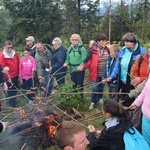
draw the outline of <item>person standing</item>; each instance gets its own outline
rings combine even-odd
[[[35,58],[36,51],[36,47],[34,43],[35,41],[34,37],[32,36],[28,36],[30,37],[25,38],[26,42],[26,46],[30,49],[30,56],[34,57]]]
[[[37,69],[37,73],[38,79],[40,84],[43,84],[44,87],[47,88],[45,92],[46,92],[46,96],[50,96],[51,94],[52,89],[53,85],[52,86],[53,82],[53,79],[50,80],[50,81],[49,83],[50,76],[49,70],[47,73],[46,69],[49,69],[51,65],[49,63],[50,58],[51,60],[52,53],[42,44],[44,43],[38,42],[36,44],[36,51],[37,49],[35,57]]]
[[[83,92],[83,85],[85,72],[84,70],[80,71],[77,71],[77,67],[81,65],[85,59],[87,54],[86,50],[83,45],[81,41],[81,39],[80,35],[76,34],[73,34],[70,38],[71,45],[68,49],[67,52],[66,62],[65,60],[64,67],[65,67],[69,66],[71,71],[72,71],[71,74],[71,79],[73,83],[73,89],[76,91],[79,87],[79,91]],[[81,94],[82,99],[83,98],[83,94]]]
[[[102,98],[103,94],[102,93],[104,88],[104,84],[100,83],[102,81],[104,68],[105,68],[106,62],[109,56],[109,51],[107,47],[106,46],[108,43],[106,35],[102,34],[99,34],[96,39],[96,44],[92,46],[91,50],[89,52],[87,57],[82,65],[77,68],[78,70],[82,70],[88,68],[89,68],[89,77],[92,81],[92,86],[91,103],[89,109],[93,109],[94,107],[97,103],[98,102],[102,103],[103,102]]]
[[[130,76],[131,69],[134,63],[138,58],[140,55],[144,55],[146,52],[146,51],[142,46],[141,48],[140,44],[137,39],[134,33],[128,33],[124,35],[122,39],[125,45],[120,51],[118,55],[117,60],[115,64],[115,66],[111,74],[107,79],[108,82],[117,77],[118,74],[119,84],[119,89],[121,89],[121,92],[125,93],[129,93],[130,91],[131,90],[135,88],[130,84],[131,80],[131,74]],[[134,101],[134,97],[130,102],[125,101],[123,104],[125,106],[130,106],[130,104]],[[128,94],[121,94],[123,100],[124,98],[124,97]]]
[[[116,60],[119,50],[120,50],[118,45],[117,44],[113,44],[109,46],[110,55],[106,63],[106,66],[105,66],[103,78],[105,78],[101,81],[104,83],[108,82],[107,81],[106,78],[109,77],[114,67],[117,60]],[[109,95],[110,99],[113,99],[118,101],[118,94],[114,94],[117,93],[118,93],[118,78],[116,77],[113,81],[109,82],[108,81],[109,92],[110,94]]]
[[[0,63],[2,67],[3,71],[4,74],[5,72],[4,76],[7,82],[6,82],[9,89],[8,92],[8,97],[15,96],[17,93],[18,83],[19,67],[19,56],[16,50],[13,49],[13,45],[11,41],[6,41],[4,44],[4,48],[0,53]],[[16,107],[16,98],[10,98],[9,101],[10,106],[15,107]]]
[[[34,71],[36,71],[36,64],[35,59],[31,56],[30,55],[30,50],[29,48],[25,48],[21,51],[23,52],[23,56],[20,60],[19,67],[19,75],[20,83],[23,83],[24,88],[27,90],[28,90],[32,87],[34,87],[33,83],[34,81],[33,82],[34,78]],[[32,102],[32,94],[28,94],[27,96],[29,100],[29,103]]]
[[[51,75],[55,77],[57,81],[58,85],[64,84],[65,82],[65,76],[67,71],[67,67],[63,67],[63,65],[66,59],[66,54],[67,50],[62,46],[62,42],[60,38],[58,37],[57,37],[53,39],[52,43],[54,48],[54,52],[52,53],[52,57],[50,61],[51,61],[51,67],[49,69],[51,73]]]

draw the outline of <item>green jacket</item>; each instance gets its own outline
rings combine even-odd
[[[76,70],[78,66],[80,66],[83,62],[85,59],[87,55],[87,51],[86,50],[82,45],[83,44],[79,44],[74,47],[70,46],[67,51],[67,55],[66,59],[65,64],[68,64],[70,68],[70,70]]]
[[[46,52],[47,53],[41,53],[36,50],[35,60],[36,60],[37,71],[37,75],[39,76],[43,76],[43,71],[45,71],[45,69],[50,67],[49,64],[49,60],[51,59],[52,53],[48,50],[47,49],[45,46]]]

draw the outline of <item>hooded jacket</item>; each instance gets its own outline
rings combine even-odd
[[[5,51],[6,50],[2,50],[0,53],[0,63],[2,67],[2,69],[5,67],[9,67],[9,74],[10,78],[14,78],[14,77],[18,76],[19,72],[19,57],[18,53],[14,50],[12,50],[13,55],[12,56],[14,57],[11,57],[8,55],[7,54]],[[4,74],[4,76],[7,80],[8,78],[7,74]]]
[[[121,122],[115,126],[109,127],[111,128],[106,129],[106,125],[104,129],[104,131],[103,129],[99,138],[97,138],[95,137],[94,133],[90,133],[88,136],[88,140],[90,141],[90,150],[125,150],[125,147],[123,138],[124,132],[128,130],[128,129],[133,126],[132,125],[130,119],[126,119],[125,121]]]
[[[23,57],[24,58],[21,58],[19,65],[19,76],[20,80],[25,79],[29,79],[33,77],[32,71],[33,67],[36,72],[36,64],[35,59],[31,56],[30,55],[28,59]]]

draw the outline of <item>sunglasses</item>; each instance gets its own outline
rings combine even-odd
[[[72,41],[78,41],[78,39],[72,39]]]
[[[7,47],[7,49],[13,49],[13,47]]]

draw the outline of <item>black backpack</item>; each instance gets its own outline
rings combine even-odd
[[[78,52],[81,56],[81,50],[83,46],[84,45],[80,45],[78,48]],[[69,54],[72,52],[74,52],[74,50],[72,46],[69,52]]]
[[[44,44],[45,47],[52,53],[53,53],[53,51],[52,47],[48,44]]]

